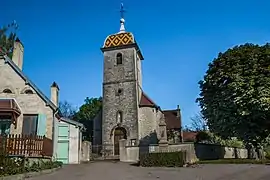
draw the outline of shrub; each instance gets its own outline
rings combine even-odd
[[[31,163],[27,160],[26,159],[25,168],[24,166],[25,172],[38,172],[46,169],[50,169],[57,168],[62,166],[62,162],[49,160],[47,161],[41,160]]]
[[[169,152],[151,153],[145,154],[140,157],[140,165],[144,167],[183,167],[184,163],[185,165],[186,152],[180,151],[182,152]]]
[[[24,158],[17,158],[19,157],[11,158],[4,155],[1,155],[0,158],[0,176],[8,175],[12,175],[19,174],[24,172]]]
[[[270,146],[267,146],[265,149],[265,155],[266,159],[269,159],[270,161]]]

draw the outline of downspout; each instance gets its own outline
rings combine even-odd
[[[59,112],[59,108],[57,108],[53,113],[53,156],[55,159],[55,161],[57,157],[56,150],[57,146],[56,148],[57,142],[57,138],[56,133],[55,133],[57,129],[56,130],[57,127],[55,118],[56,120],[56,117],[55,117],[58,112]]]

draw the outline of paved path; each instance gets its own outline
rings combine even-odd
[[[93,163],[77,165],[70,165],[63,167],[63,169],[57,171],[52,174],[31,178],[27,180],[52,180],[56,179],[71,180],[151,180],[155,179],[164,180],[270,180],[270,166],[258,165],[200,165],[193,168],[192,167],[186,168],[144,168],[140,167],[132,166],[126,163],[116,162],[118,163],[108,162],[97,162]]]

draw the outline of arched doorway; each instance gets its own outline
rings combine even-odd
[[[114,155],[119,155],[119,140],[123,139],[127,139],[126,130],[122,127],[117,127],[114,131]]]

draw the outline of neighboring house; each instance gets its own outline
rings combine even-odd
[[[182,126],[181,113],[180,108],[181,107],[177,106],[177,109],[173,110],[164,110],[163,112],[165,116],[165,120],[166,124],[167,132],[172,134],[170,138],[168,134],[168,139],[170,143],[179,143],[183,142],[183,134],[181,126]]]
[[[0,79],[1,77],[0,86],[0,128],[1,134],[20,134],[31,135],[29,134],[38,135],[45,135],[52,140],[53,134],[54,119],[58,116],[58,98],[59,88],[55,82],[51,85],[51,99],[48,99],[36,85],[24,74],[22,70],[23,64],[23,58],[24,48],[22,44],[18,38],[14,45],[14,50],[12,60],[6,56],[0,56]]]
[[[186,142],[195,142],[196,141],[196,137],[198,133],[199,132],[193,131],[183,131],[183,141]]]
[[[59,100],[59,87],[54,81],[51,87],[51,97],[50,99],[24,74],[22,69],[23,65],[23,55],[24,47],[18,38],[14,44],[14,50],[12,59],[4,55],[0,56],[0,131],[0,135],[9,134],[36,135],[45,136],[52,140],[54,156],[58,159],[66,163],[76,163],[80,161],[81,141],[82,141],[81,132],[83,126],[82,124],[68,119],[62,118],[58,108]]]
[[[181,109],[164,111],[150,99],[142,89],[142,67],[141,63],[144,58],[143,57],[139,47],[134,38],[133,34],[125,31],[124,24],[124,19],[119,20],[121,24],[120,32],[108,36],[105,41],[102,50],[104,58],[103,81],[103,89],[102,110],[94,120],[94,130],[93,145],[102,145],[104,149],[112,155],[119,155],[119,139],[127,139],[128,145],[142,145],[157,144],[161,136],[165,135],[160,130],[160,124],[165,121],[170,124],[175,129],[181,131],[180,110]]]

